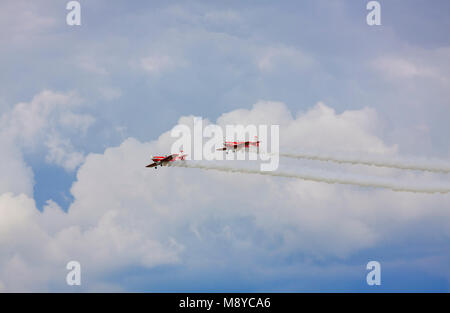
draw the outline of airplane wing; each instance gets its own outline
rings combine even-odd
[[[145,167],[149,168],[157,166],[157,163],[153,163],[148,165]]]

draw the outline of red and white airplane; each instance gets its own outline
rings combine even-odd
[[[231,151],[235,152],[242,149],[248,149],[251,147],[256,147],[258,152],[259,152],[259,147],[260,141],[257,140],[257,136],[255,136],[256,141],[224,141],[224,147],[222,148],[217,149],[217,151]]]
[[[187,154],[183,154],[183,150],[180,150],[180,154],[174,154],[163,156],[153,156],[152,159],[153,163],[146,166],[146,167],[150,168],[152,167],[157,168],[157,166],[166,166],[170,165],[170,162],[179,161],[185,161],[186,159]]]

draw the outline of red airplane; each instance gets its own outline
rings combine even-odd
[[[258,153],[259,151],[259,147],[260,141],[257,140],[257,136],[255,136],[256,141],[243,141],[239,142],[233,141],[224,141],[224,147],[222,148],[217,149],[217,151],[226,151],[230,150],[234,152],[241,149],[248,149],[253,146],[258,148],[257,149]]]
[[[146,167],[150,168],[153,167],[156,169],[158,165],[159,166],[167,166],[172,162],[179,160],[181,161],[185,161],[186,159],[187,154],[183,154],[183,152],[181,149],[180,154],[174,154],[163,156],[153,156],[151,161],[155,162],[146,166]]]

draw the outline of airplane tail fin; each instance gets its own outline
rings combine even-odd
[[[255,136],[257,150],[257,154],[261,153],[260,152],[260,141],[258,140],[258,136]]]
[[[186,160],[186,156],[187,156],[181,148],[180,151],[180,158],[178,158],[182,161],[185,161]]]

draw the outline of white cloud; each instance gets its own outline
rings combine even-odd
[[[48,152],[46,156],[46,161],[49,163],[53,163],[62,167],[68,171],[73,171],[82,163],[84,159],[84,155],[77,151],[75,151],[73,146],[68,138],[62,139],[57,135],[55,134],[48,137],[44,145],[48,148]]]
[[[49,201],[42,213],[37,211],[33,200],[24,195],[3,194],[0,199],[0,243],[5,244],[0,255],[0,280],[4,290],[42,290],[65,277],[64,271],[56,271],[72,259],[80,261],[89,280],[85,287],[108,288],[104,285],[103,274],[130,266],[153,267],[157,265],[189,261],[207,266],[217,266],[216,262],[234,262],[244,254],[255,267],[261,259],[270,258],[282,259],[290,255],[299,253],[310,259],[345,258],[354,253],[390,241],[393,237],[397,241],[407,242],[410,228],[420,225],[424,231],[421,239],[432,244],[433,240],[426,232],[427,227],[434,227],[434,232],[449,237],[450,215],[447,209],[450,199],[448,195],[423,195],[357,188],[275,178],[201,171],[181,168],[145,169],[150,154],[163,152],[170,147],[168,131],[154,141],[146,144],[130,137],[117,147],[108,148],[101,154],[89,154],[79,169],[71,190],[74,200],[67,213],[62,213],[55,202]],[[309,110],[294,117],[282,102],[260,101],[251,110],[238,110],[221,115],[216,123],[280,123],[282,132],[282,148],[318,148],[324,145],[328,150],[371,151],[388,155],[395,154],[395,148],[387,146],[376,136],[377,120],[376,113],[370,109],[348,111],[338,114],[324,104],[320,104]],[[408,173],[407,179],[423,179],[422,174]],[[28,279],[14,279],[20,273]],[[187,116],[179,121],[190,121]]]
[[[0,117],[0,137],[8,138],[8,140],[13,141],[16,147],[24,147],[31,148],[40,147],[39,143],[44,142],[48,150],[47,161],[56,163],[69,170],[73,170],[82,161],[83,157],[80,152],[76,152],[69,139],[63,135],[70,133],[85,134],[88,128],[93,124],[95,120],[92,116],[85,114],[75,113],[77,109],[82,101],[75,93],[56,93],[48,90],[44,90],[33,98],[30,102],[22,102],[14,105],[11,111],[7,112]]]
[[[407,79],[419,79],[417,78],[436,80],[445,85],[448,85],[450,72],[449,73],[450,57],[450,48],[445,47],[431,50],[425,50],[415,49],[407,52],[400,56],[398,55],[383,56],[378,58],[371,62],[372,68],[379,72],[385,77],[391,80],[397,80],[401,81]]]
[[[25,163],[22,150],[30,148],[48,148],[46,160],[57,164],[68,170],[73,170],[83,161],[84,156],[73,147],[69,139],[62,135],[68,131],[80,133],[84,133],[94,120],[91,116],[73,113],[72,109],[78,106],[79,100],[75,95],[56,93],[49,91],[44,91],[37,95],[29,102],[18,103],[9,111],[0,116],[0,195],[6,192],[11,192],[15,194],[24,194],[30,197],[33,195],[34,176],[31,167]]]
[[[305,149],[311,151],[351,151],[391,154],[396,151],[396,147],[387,147],[377,135],[379,131],[379,124],[377,114],[373,109],[367,108],[337,114],[333,109],[320,102],[306,112],[300,112],[295,119],[284,103],[268,101],[258,101],[251,110],[242,109],[223,114],[218,120],[218,124],[223,126],[227,124],[281,124],[280,145],[286,149]]]
[[[402,78],[427,77],[434,77],[438,76],[438,73],[430,67],[422,66],[416,64],[412,62],[405,59],[399,58],[388,58],[384,57],[375,61],[373,65],[380,71],[385,73],[388,77],[397,78]]]
[[[98,274],[129,264],[139,264],[143,266],[153,266],[158,264],[176,262],[177,258],[173,251],[179,249],[175,242],[169,242],[165,248],[157,241],[143,237],[143,234],[127,227],[123,227],[114,210],[109,211],[102,216],[94,227],[87,229],[83,229],[76,225],[68,214],[61,213],[56,204],[49,202],[42,214],[36,208],[33,200],[25,195],[14,196],[7,193],[0,196],[0,242],[2,246],[0,257],[0,280],[7,291],[47,291],[50,283],[63,288],[65,273],[64,268],[66,263],[71,260],[79,260],[83,266],[84,275],[94,282]]]
[[[37,95],[29,102],[22,102],[15,105],[12,110],[1,117],[1,122],[2,129],[8,136],[16,138],[28,144],[32,144],[40,135],[52,125],[54,117],[62,112],[68,112],[66,111],[81,101],[72,93],[68,94],[56,93],[46,90]]]
[[[33,183],[34,185],[33,173],[30,167],[25,164],[22,154],[19,148],[16,146],[13,138],[8,138],[0,133],[0,144],[1,148],[0,153],[0,194],[7,192],[12,192],[16,194],[21,193],[31,196],[33,193]]]

